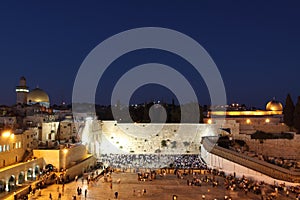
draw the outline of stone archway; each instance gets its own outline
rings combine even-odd
[[[14,175],[11,175],[8,181],[8,191],[11,191],[15,189],[16,187],[16,180]]]
[[[33,172],[32,168],[29,168],[27,171],[27,180],[33,180]]]
[[[4,192],[6,188],[6,181],[2,179],[0,181],[0,192]]]
[[[36,165],[34,169],[34,178],[37,178],[38,179],[41,172],[40,167],[39,165]]]
[[[25,174],[22,170],[19,174],[18,179],[18,184],[23,184],[25,181]]]

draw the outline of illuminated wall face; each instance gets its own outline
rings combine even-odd
[[[282,111],[268,111],[259,110],[255,111],[212,111],[208,112],[208,116],[241,116],[267,116],[278,115],[282,115]]]
[[[150,127],[147,127],[148,124],[142,124],[138,123],[136,124],[126,123],[118,124],[112,121],[104,121],[100,124],[95,120],[86,120],[84,126],[79,131],[82,142],[87,148],[89,152],[97,156],[101,154],[128,154],[132,153],[137,154],[157,154],[158,149],[161,153],[168,154],[184,154],[189,153],[198,154],[201,138],[205,136],[216,136],[219,130],[218,125],[198,124],[165,124],[162,128],[160,124],[156,124]],[[101,129],[96,129],[93,124],[101,125]],[[162,147],[161,144],[164,139],[166,142],[166,146]],[[184,134],[180,134],[179,130],[183,130]]]

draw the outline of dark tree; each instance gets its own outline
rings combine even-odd
[[[204,115],[202,106],[199,105],[200,117],[200,121],[198,122],[203,123],[204,123],[203,118],[204,120]]]
[[[297,103],[295,107],[294,113],[294,117],[293,122],[294,122],[294,126],[297,130],[299,133],[300,129],[300,97],[299,95]]]
[[[285,106],[283,110],[283,115],[284,113],[283,119],[284,117],[284,122],[287,126],[292,127],[293,127],[294,123],[293,118],[294,120],[294,113],[295,107],[291,97],[289,93],[286,98],[286,101]]]

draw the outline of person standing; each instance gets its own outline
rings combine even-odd
[[[116,190],[115,194],[115,198],[118,199],[118,192]]]
[[[85,189],[85,198],[87,198],[87,189]]]

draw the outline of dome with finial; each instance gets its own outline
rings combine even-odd
[[[267,111],[282,111],[283,109],[283,108],[282,104],[278,101],[274,100],[276,99],[274,97],[272,101],[271,99],[271,101],[267,103],[266,108]]]
[[[29,93],[27,97],[27,103],[32,105],[33,104],[40,103],[38,104],[42,105],[46,107],[49,107],[50,106],[50,102],[48,94],[43,90],[37,87],[38,88],[36,88],[29,92]]]

